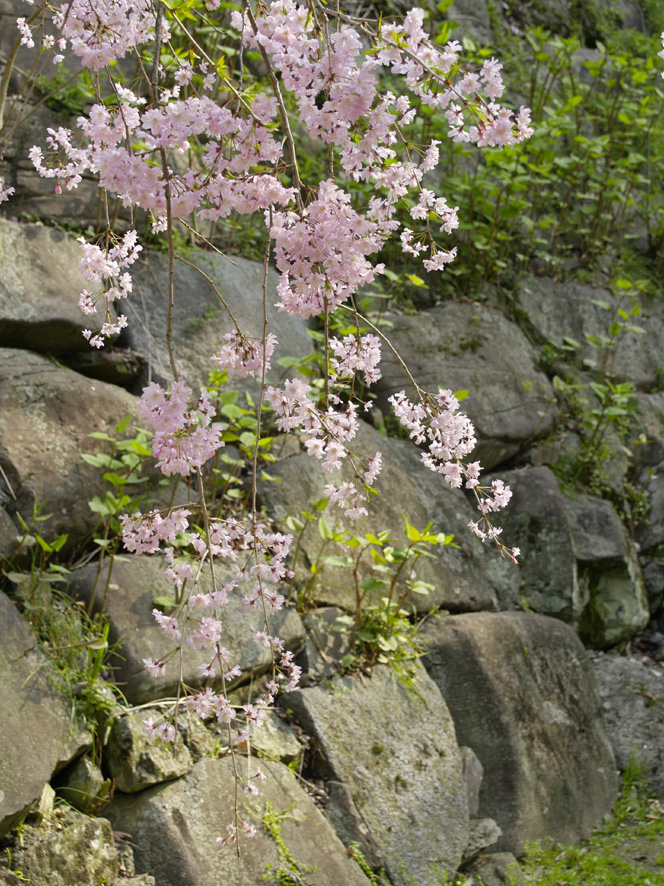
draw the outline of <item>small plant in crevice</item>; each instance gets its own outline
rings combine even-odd
[[[300,580],[297,603],[301,612],[313,607],[318,587],[324,579],[325,569],[335,568],[335,582],[338,586],[344,583],[355,599],[352,611],[339,616],[334,629],[348,635],[351,651],[340,660],[341,669],[354,670],[375,662],[390,665],[406,683],[411,684],[414,672],[412,666],[423,650],[417,636],[421,625],[417,620],[415,606],[408,606],[410,595],[428,596],[433,589],[432,585],[418,578],[416,568],[421,557],[434,558],[434,548],[454,545],[454,536],[434,532],[432,523],[419,530],[404,517],[404,542],[400,543],[391,537],[390,531],[356,533],[331,527],[322,514],[327,505],[327,498],[314,502],[313,513],[302,512],[301,518],[287,517],[284,526],[297,534],[293,570],[297,569],[304,533],[308,525],[315,523],[321,543],[318,555],[310,565],[308,578]]]
[[[67,541],[65,533],[50,542],[44,537],[42,526],[50,519],[43,506],[35,506],[29,525],[17,514],[24,531],[18,538],[19,544],[12,557],[4,560],[0,572],[4,587],[34,631],[42,650],[52,665],[54,686],[72,701],[72,721],[81,717],[94,737],[97,730],[99,712],[113,707],[120,695],[107,681],[107,665],[113,650],[109,640],[109,622],[104,614],[90,615],[83,602],[72,598],[66,591],[72,570],[55,560]]]
[[[615,284],[615,290],[622,296],[617,305],[601,300],[593,300],[593,304],[610,317],[606,333],[586,334],[586,340],[592,349],[579,370],[566,362],[565,370],[553,376],[552,385],[564,399],[569,415],[580,435],[580,444],[571,462],[556,466],[561,481],[575,487],[582,487],[597,495],[609,498],[628,521],[633,523],[643,516],[645,503],[628,477],[633,455],[634,435],[639,419],[636,385],[630,381],[615,380],[615,361],[618,347],[627,335],[642,335],[646,330],[637,322],[642,309],[637,296],[648,289],[647,281],[633,282],[620,278]],[[561,346],[553,349],[548,345],[548,355],[555,367],[558,358],[575,358],[582,351],[582,343],[573,337],[565,336]],[[617,470],[611,468],[617,458],[620,464]]]

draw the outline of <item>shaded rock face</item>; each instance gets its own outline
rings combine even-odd
[[[43,788],[55,771],[68,763],[90,743],[90,733],[82,732],[72,720],[71,703],[53,687],[57,675],[45,656],[37,647],[37,641],[28,624],[22,618],[9,598],[0,591],[0,703],[3,713],[0,724],[0,836],[20,823],[27,811],[39,801]]]
[[[470,390],[468,398],[462,402],[461,410],[469,416],[476,428],[478,443],[476,456],[487,470],[513,456],[529,443],[547,434],[554,428],[558,415],[553,389],[548,380],[535,364],[534,354],[522,332],[498,311],[482,304],[449,302],[416,316],[385,315],[395,324],[389,332],[390,339],[422,389],[436,393],[440,387]],[[385,347],[381,364],[383,377],[376,385],[381,407],[388,410],[387,397],[403,389],[408,393],[412,386],[393,354]]]
[[[520,283],[516,290],[517,301],[542,339],[558,347],[564,344],[563,337],[570,337],[580,343],[577,358],[598,362],[602,351],[588,343],[587,336],[606,336],[610,325],[616,317],[618,307],[629,310],[630,304],[607,289],[533,276]],[[652,308],[644,303],[642,314],[635,320],[635,324],[647,329],[648,335],[629,333],[621,335],[607,370],[614,378],[627,379],[644,389],[655,385],[661,365],[661,356],[664,345],[664,318]],[[600,301],[612,306],[610,311],[604,311],[595,301]]]
[[[113,432],[116,424],[133,412],[135,399],[125,391],[101,382],[93,382],[42,357],[26,351],[4,348],[0,352],[0,463],[11,483],[17,498],[10,506],[18,509],[28,523],[34,506],[48,501],[46,511],[52,515],[46,527],[51,538],[67,532],[71,543],[81,540],[97,524],[97,516],[88,507],[88,501],[103,488],[102,472],[82,461],[79,453],[94,450],[97,445],[88,435],[93,431]]]
[[[431,548],[434,559],[420,558],[417,570],[418,577],[435,587],[428,595],[411,595],[406,604],[426,613],[433,606],[462,611],[498,608],[498,598],[503,597],[513,599],[518,578],[514,569],[492,551],[487,550],[467,528],[468,522],[476,518],[477,512],[461,492],[449,488],[441,476],[432,472],[421,463],[418,450],[411,442],[387,437],[361,421],[355,451],[370,457],[378,450],[382,453],[384,467],[376,482],[379,495],[371,498],[368,516],[355,521],[345,521],[336,508],[324,514],[329,523],[358,534],[389,529],[393,538],[404,541],[404,514],[412,525],[421,530],[431,521],[435,531],[454,535],[457,547]],[[310,511],[313,502],[323,497],[324,487],[331,477],[320,469],[320,463],[304,453],[281,460],[270,468],[270,474],[280,478],[281,482],[261,482],[260,495],[269,515],[278,522],[290,514],[298,517],[303,510]],[[354,608],[355,598],[348,570],[325,566],[313,593],[317,602]],[[322,542],[315,521],[306,526],[300,549],[310,563],[316,562],[321,554]],[[340,546],[328,544],[323,551],[324,556],[349,552]]]
[[[454,720],[459,742],[473,749],[484,768],[478,815],[493,818],[504,832],[495,849],[521,855],[526,842],[546,837],[569,842],[587,835],[611,809],[617,793],[614,755],[602,722],[598,695],[584,648],[573,630],[558,620],[526,613],[478,613],[438,618],[427,623],[422,633],[431,644],[423,662],[444,696]]]
[[[369,680],[350,677],[335,679],[326,687],[312,687],[295,692],[284,700],[306,732],[314,737],[320,756],[313,761],[320,773],[347,786],[356,809],[384,858],[389,878],[399,886],[413,882],[426,886],[439,882],[443,872],[453,873],[459,865],[469,834],[466,789],[453,723],[441,694],[425,672],[419,672],[415,685],[417,697],[410,694],[388,667],[378,666]]]
[[[157,625],[153,615],[155,597],[173,596],[173,585],[164,574],[165,562],[158,556],[129,556],[126,560],[114,562],[110,582],[108,576],[108,564],[103,566],[98,579],[96,563],[73,573],[70,590],[88,602],[97,583],[94,610],[101,609],[105,589],[108,583],[106,608],[110,621],[110,642],[120,644],[119,656],[113,661],[115,677],[128,700],[133,704],[175,695],[180,676],[179,659],[171,659],[164,677],[151,677],[144,668],[143,659],[163,660],[173,651],[174,644]],[[242,605],[240,596],[235,596],[221,612],[224,628],[224,644],[229,652],[231,664],[238,663],[245,675],[262,672],[270,663],[269,651],[253,642],[253,635],[263,628],[263,617],[257,613],[247,613]],[[287,649],[296,650],[304,643],[304,627],[295,610],[286,608],[273,615],[271,622],[273,633],[285,641]],[[201,686],[199,665],[211,663],[211,650],[193,650],[185,646],[182,677],[187,686]]]
[[[298,784],[293,774],[281,764],[261,762],[267,780],[260,782],[260,796],[255,799],[240,794],[240,816],[256,826],[257,836],[243,847],[242,858],[237,860],[234,847],[219,851],[215,838],[226,834],[226,826],[233,818],[235,783],[231,759],[214,760],[206,759],[197,763],[185,778],[127,797],[117,794],[105,812],[116,830],[129,834],[135,846],[136,872],[149,871],[161,886],[254,886],[280,869],[294,873],[263,823],[270,818],[276,822],[276,832],[297,864],[304,883],[314,864],[316,886],[366,886],[367,880],[351,860],[328,822]]]
[[[74,238],[52,228],[38,225],[23,225],[0,218],[0,347],[21,347],[40,352],[59,355],[75,351],[90,351],[90,346],[82,335],[83,329],[104,321],[84,316],[78,308],[78,299],[83,289],[91,287],[77,268],[82,255],[81,248]]]
[[[664,461],[649,471],[643,473],[643,487],[647,495],[648,509],[645,520],[637,526],[635,534],[639,547],[639,559],[643,566],[649,603],[652,612],[656,612],[664,602]]]
[[[664,799],[664,682],[663,667],[648,668],[638,661],[613,654],[596,656],[591,662],[602,702],[603,716],[619,770],[624,771],[632,759],[643,765],[643,774],[648,786],[660,799]]]
[[[576,627],[585,641],[593,646],[608,647],[633,635],[647,624],[649,612],[644,580],[633,546],[611,504],[607,501],[587,496],[572,500],[563,495],[550,468],[540,467],[501,473],[501,477],[512,487],[513,497],[508,508],[500,514],[504,543],[521,547],[522,554],[518,571],[519,589],[513,600],[500,600],[505,608],[515,605],[520,595],[536,612],[557,617]]]
[[[173,339],[179,343],[179,371],[183,380],[197,388],[208,383],[209,376],[215,367],[210,358],[224,343],[224,334],[236,329],[214,289],[214,285],[236,318],[243,333],[252,336],[262,335],[263,313],[263,268],[261,264],[237,257],[229,258],[199,251],[187,259],[200,267],[209,280],[192,267],[176,261],[174,269],[175,304],[173,316]],[[126,310],[129,320],[127,342],[147,359],[152,380],[171,380],[172,374],[166,343],[168,292],[168,257],[162,254],[153,253],[132,267],[133,293]],[[271,331],[277,336],[278,342],[271,361],[273,367],[267,378],[275,384],[284,372],[276,363],[282,357],[303,357],[313,352],[313,344],[304,322],[296,320],[276,310],[278,273],[270,268],[268,275],[266,306]],[[258,390],[257,383],[240,379],[239,387]]]

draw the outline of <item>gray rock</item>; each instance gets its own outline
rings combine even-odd
[[[479,811],[479,794],[484,773],[484,769],[480,760],[471,748],[464,746],[459,748],[461,756],[464,780],[466,785],[469,814],[474,817]]]
[[[112,661],[115,677],[128,700],[134,704],[175,695],[180,677],[179,662],[172,659],[167,665],[165,676],[155,678],[149,675],[142,664],[145,657],[163,661],[175,646],[158,626],[152,613],[155,598],[173,595],[173,585],[164,575],[165,564],[160,556],[130,556],[113,564],[106,607],[110,622],[110,642],[119,644],[119,654]],[[229,651],[231,663],[239,663],[244,677],[262,672],[270,663],[269,651],[254,642],[253,635],[263,627],[262,615],[246,613],[239,597],[232,597],[222,613],[224,628],[223,643]],[[70,590],[88,602],[96,585],[94,611],[100,610],[108,577],[108,562],[102,568],[97,582],[97,564],[92,564],[73,573]],[[285,608],[271,617],[271,630],[284,641],[288,649],[296,650],[304,643],[304,626],[294,609]],[[182,679],[191,688],[202,685],[198,666],[210,662],[210,650],[193,650],[186,646],[183,661]]]
[[[349,786],[339,781],[329,780],[326,785],[328,796],[328,801],[325,807],[325,811],[342,843],[348,847],[356,842],[368,865],[374,870],[384,867],[385,861],[382,851],[370,831],[354,803]]]
[[[465,872],[471,876],[464,882],[464,886],[505,886],[525,886],[525,878],[516,858],[511,852],[483,854],[472,862]]]
[[[415,684],[416,695],[408,691],[389,667],[377,666],[369,680],[351,677],[333,679],[328,687],[311,687],[294,693],[284,700],[307,733],[314,737],[319,754],[313,761],[320,774],[341,782],[349,788],[354,805],[384,857],[388,876],[398,886],[415,881],[421,886],[433,886],[443,874],[456,871],[468,838],[468,817],[466,791],[453,723],[439,692],[424,671],[419,672]]]
[[[411,442],[387,437],[362,422],[353,451],[368,457],[382,451],[384,468],[376,482],[377,496],[372,496],[368,505],[369,515],[351,523],[335,507],[324,513],[329,524],[356,534],[376,533],[388,528],[392,537],[403,543],[404,514],[412,525],[421,530],[431,521],[435,531],[454,535],[455,547],[437,547],[430,549],[435,558],[421,558],[417,568],[417,577],[434,585],[429,595],[411,594],[405,605],[426,613],[432,606],[458,611],[498,608],[497,597],[513,597],[518,578],[516,569],[482,544],[468,529],[468,522],[476,517],[476,512],[462,493],[449,488],[442,477],[430,471],[421,463],[419,450]],[[323,497],[324,487],[330,480],[330,474],[322,472],[319,462],[304,453],[278,462],[270,467],[270,474],[282,478],[280,483],[260,483],[260,495],[269,515],[279,523],[288,515],[299,517],[302,511],[311,512],[313,502]],[[350,569],[328,565],[320,572],[312,594],[314,600],[320,604],[355,608],[355,596]],[[300,578],[306,582],[311,578],[310,566],[321,556],[348,554],[347,549],[330,542],[324,548],[315,520],[305,528],[301,543]]]
[[[54,229],[40,225],[25,225],[0,218],[0,347],[19,347],[39,352],[59,355],[73,351],[91,351],[82,334],[83,329],[101,325],[105,318],[85,317],[76,306],[82,290],[91,287],[77,268],[82,255],[81,247],[74,238]]]
[[[618,307],[629,310],[631,305],[607,289],[541,277],[531,277],[520,283],[515,291],[519,306],[526,312],[528,319],[542,339],[555,346],[563,346],[565,336],[577,341],[580,346],[576,354],[577,360],[584,360],[599,365],[603,350],[590,344],[586,336],[607,336],[610,324],[615,320]],[[655,300],[643,304],[643,311],[632,323],[647,330],[647,334],[626,333],[621,336],[607,363],[606,371],[610,377],[628,380],[643,388],[652,387],[656,382],[661,364],[661,354],[664,347],[664,317]],[[592,301],[602,301],[612,306],[610,311],[603,310]]]
[[[648,507],[645,519],[636,527],[635,537],[639,547],[639,559],[643,567],[650,609],[654,613],[658,611],[664,601],[664,461],[654,468],[644,471],[642,478],[642,487],[646,494]]]
[[[133,411],[135,399],[125,391],[101,382],[93,382],[38,355],[23,350],[0,348],[0,463],[14,489],[17,499],[10,507],[17,508],[28,523],[34,506],[48,502],[45,511],[53,516],[41,531],[51,538],[67,532],[71,544],[84,538],[97,523],[97,516],[88,508],[88,501],[96,494],[101,494],[104,484],[101,471],[83,462],[79,453],[93,451],[97,445],[89,436],[92,431],[114,432],[114,426]]]
[[[515,608],[519,598],[536,612],[557,617],[577,627],[586,642],[603,649],[633,635],[645,626],[648,620],[648,605],[643,575],[638,563],[634,547],[611,504],[604,500],[587,496],[571,499],[563,495],[551,470],[547,466],[502,473],[501,477],[512,487],[513,497],[508,508],[499,515],[498,523],[503,527],[503,541],[510,546],[517,545],[522,551],[518,573],[519,587],[514,598],[500,600],[504,608]]]
[[[520,329],[496,310],[478,303],[448,302],[416,316],[385,315],[395,325],[387,334],[420,387],[436,394],[439,388],[470,391],[468,397],[460,406],[475,424],[478,440],[476,455],[485,469],[490,469],[514,455],[533,441],[552,432],[558,417],[554,392],[548,380],[536,366],[533,351]],[[382,365],[383,377],[376,385],[379,405],[387,412],[391,411],[386,398],[403,389],[411,395],[412,386],[393,354],[384,347]]]
[[[307,633],[305,647],[303,652],[305,679],[310,683],[335,674],[343,657],[352,653],[352,646],[348,630],[337,630],[341,626],[337,619],[344,615],[344,610],[337,607],[325,607],[304,615],[304,622]]]
[[[430,619],[422,633],[431,643],[423,662],[449,705],[460,743],[472,747],[485,769],[480,794],[479,816],[494,819],[503,832],[496,848],[522,854],[526,842],[547,837],[566,842],[588,835],[611,809],[617,793],[614,756],[602,722],[598,695],[583,645],[573,630],[558,620],[526,613],[479,613]]]
[[[175,279],[175,305],[173,317],[173,335],[178,344],[179,370],[182,378],[195,387],[206,385],[214,366],[210,358],[224,343],[223,335],[235,329],[209,281],[193,268],[176,260],[174,269]],[[128,340],[132,348],[146,358],[153,379],[169,380],[172,376],[166,345],[168,276],[168,258],[160,253],[150,253],[134,272],[132,300],[126,304],[129,319]],[[213,282],[226,301],[244,333],[254,337],[262,333],[263,297],[263,264],[236,257],[223,257],[212,253],[193,252],[187,255],[187,261],[198,266]],[[272,358],[271,382],[276,383],[284,373],[276,362],[282,357],[305,357],[313,351],[312,341],[307,332],[306,323],[276,310],[278,274],[271,268],[268,275],[267,304],[269,330],[275,333],[279,343]],[[239,379],[239,387],[256,389],[256,385]]]
[[[32,807],[37,808],[45,785],[56,771],[68,763],[90,744],[91,738],[72,717],[71,701],[56,690],[57,672],[37,646],[37,641],[29,626],[6,595],[0,591],[0,704],[4,714],[0,722],[0,836],[19,824]]]
[[[581,616],[584,605],[578,586],[577,566],[572,544],[572,539],[567,519],[566,501],[551,470],[547,466],[500,473],[500,477],[511,487],[513,496],[508,507],[497,515],[496,523],[503,528],[502,540],[509,546],[517,546],[521,549],[520,564],[517,571],[519,583],[513,598],[501,599],[501,608],[516,608],[521,595],[535,611],[573,622]]]
[[[7,558],[11,557],[18,545],[17,537],[18,531],[13,522],[4,508],[0,507],[0,556]]]
[[[475,820],[471,819],[470,824],[470,830],[468,843],[463,854],[463,863],[466,864],[478,855],[485,849],[495,844],[502,835],[502,831],[493,819],[487,819]]]
[[[178,729],[193,761],[197,762],[202,758],[215,755],[218,746],[212,733],[195,713],[180,709],[178,715]]]
[[[276,825],[287,848],[297,863],[304,882],[308,882],[307,871],[315,865],[316,886],[366,886],[366,879],[351,860],[329,824],[285,766],[267,762],[260,763],[267,780],[259,782],[260,796],[253,799],[240,794],[239,809],[241,817],[254,825],[259,833],[251,842],[241,842],[242,859],[236,858],[235,847],[219,850],[215,840],[226,833],[226,826],[233,818],[235,785],[231,759],[218,760],[206,759],[196,764],[185,778],[147,790],[130,797],[116,796],[106,811],[115,829],[130,834],[135,848],[136,870],[150,872],[161,886],[259,886],[270,873],[274,877],[279,868],[289,871],[288,863],[264,827],[265,811],[273,819],[284,816]]]
[[[618,768],[624,772],[633,756],[636,762],[643,764],[643,773],[649,789],[664,800],[664,676],[662,667],[649,668],[637,660],[613,654],[606,654],[592,658],[592,666],[599,689],[606,728],[614,750]]]
[[[111,784],[109,780],[105,779],[101,770],[88,756],[83,756],[76,762],[68,773],[64,784],[59,787],[58,794],[72,806],[82,812],[89,812],[99,805],[101,801],[107,797],[110,790]]]
[[[13,863],[29,880],[32,886],[95,886],[99,883],[116,880],[119,870],[118,860],[110,822],[103,818],[91,818],[69,809],[50,820],[47,826],[26,826],[22,834],[22,845],[16,846],[13,855]]]
[[[118,878],[111,886],[156,886],[156,881],[154,877],[149,874],[143,874],[137,877],[125,878],[126,877]]]
[[[251,752],[268,759],[286,764],[299,764],[303,756],[304,748],[298,739],[293,728],[283,721],[276,711],[269,709],[265,711],[266,716],[260,728],[252,731],[250,744]],[[236,749],[246,753],[250,749],[245,739],[236,744]],[[220,728],[220,734],[224,734]]]
[[[588,600],[579,623],[579,630],[583,639],[592,646],[606,648],[632,636],[648,624],[649,610],[644,578],[632,543],[610,503],[599,499],[584,498],[566,503],[574,552],[577,559],[581,597]]]
[[[191,755],[180,734],[176,733],[175,741],[166,743],[147,734],[145,726],[148,717],[159,721],[159,713],[148,709],[121,717],[113,723],[105,752],[105,760],[116,787],[126,793],[135,793],[149,786],[172,780],[186,774],[191,768],[193,762]]]

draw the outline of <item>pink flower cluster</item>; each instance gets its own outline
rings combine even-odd
[[[312,392],[311,387],[299,379],[289,379],[282,388],[269,387],[266,392],[266,400],[277,416],[277,427],[284,432],[299,431],[305,436],[305,451],[321,462],[322,471],[328,472],[341,469],[343,460],[348,459],[354,471],[354,477],[337,485],[329,484],[325,486],[325,495],[330,498],[331,503],[339,505],[348,519],[356,519],[368,513],[364,505],[367,499],[366,487],[372,486],[381,468],[380,452],[371,458],[363,471],[347,446],[356,435],[359,427],[356,403],[348,402],[342,410],[335,410],[331,405],[324,410],[318,408],[309,396]],[[339,406],[339,397],[334,397]]]
[[[253,339],[244,335],[238,330],[225,334],[226,343],[212,359],[219,369],[224,370],[230,375],[238,377],[261,376],[270,369],[270,360],[277,342],[276,336],[270,332],[266,337],[265,342],[261,339]]]
[[[362,286],[372,281],[383,265],[372,266],[366,257],[382,248],[384,237],[379,225],[364,218],[352,208],[350,195],[338,188],[331,179],[320,183],[317,196],[301,213],[289,212],[275,212],[270,232],[275,244],[275,258],[277,266],[282,273],[278,289],[281,300],[279,307],[294,316],[305,318],[332,311]]]
[[[481,468],[479,462],[467,464],[463,461],[473,450],[476,444],[475,430],[470,419],[459,411],[459,401],[452,391],[440,389],[437,396],[423,395],[418,403],[411,402],[403,391],[389,398],[397,418],[417,445],[427,444],[427,450],[421,454],[421,460],[429,469],[442,475],[450,487],[459,489],[463,485],[474,493],[481,516],[479,521],[469,523],[469,528],[483,541],[488,538],[495,541],[501,553],[516,562],[520,549],[506,547],[497,539],[502,530],[491,524],[489,515],[505,507],[511,498],[511,489],[500,480],[494,481],[490,487],[483,487],[479,483]]]
[[[381,357],[381,342],[377,335],[368,334],[363,336],[349,335],[340,340],[335,337],[330,338],[329,346],[334,355],[330,362],[331,373],[333,377],[344,379],[352,378],[358,372],[363,372],[366,385],[370,385],[381,379],[381,372],[378,367]]]
[[[138,407],[139,416],[155,431],[152,441],[153,456],[158,459],[157,466],[167,476],[174,474],[188,476],[195,468],[200,467],[223,445],[221,424],[212,422],[215,412],[207,391],[203,389],[196,403],[191,405],[192,390],[182,382],[174,382],[167,392],[155,382],[144,388]]]
[[[83,277],[90,282],[103,284],[103,291],[94,295],[87,290],[82,291],[78,304],[80,310],[87,315],[95,313],[97,300],[103,296],[106,302],[105,309],[106,319],[100,330],[95,334],[90,330],[84,330],[83,334],[92,346],[99,348],[103,346],[104,340],[118,334],[127,324],[127,318],[123,314],[114,319],[110,306],[116,300],[126,298],[132,289],[132,280],[130,275],[125,269],[133,264],[142,248],[137,242],[137,232],[132,230],[126,233],[122,239],[110,248],[101,249],[98,245],[86,241],[83,237],[79,238],[84,254],[79,263],[79,268]]]
[[[141,44],[152,40],[155,24],[155,14],[151,0],[72,0],[62,4],[53,18],[54,25],[61,33],[63,38],[68,39],[75,54],[80,57],[82,66],[100,70],[112,61],[123,57]],[[162,39],[167,40],[170,36],[167,23],[162,19]]]
[[[12,187],[5,187],[3,178],[0,175],[0,203],[8,200],[14,192],[15,189]]]

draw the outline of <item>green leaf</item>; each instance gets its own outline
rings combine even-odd
[[[406,516],[404,514],[405,532],[406,536],[409,541],[414,542],[420,541],[421,537],[421,533],[414,527],[410,524]]]
[[[346,568],[350,568],[353,566],[353,562],[352,558],[345,556],[329,556],[322,559],[322,565]]]
[[[320,537],[324,540],[333,540],[333,533],[329,525],[323,516],[318,519],[318,530]]]
[[[369,578],[363,580],[360,584],[360,588],[364,591],[369,593],[382,590],[387,586],[387,580],[383,579],[378,579],[369,577]]]

